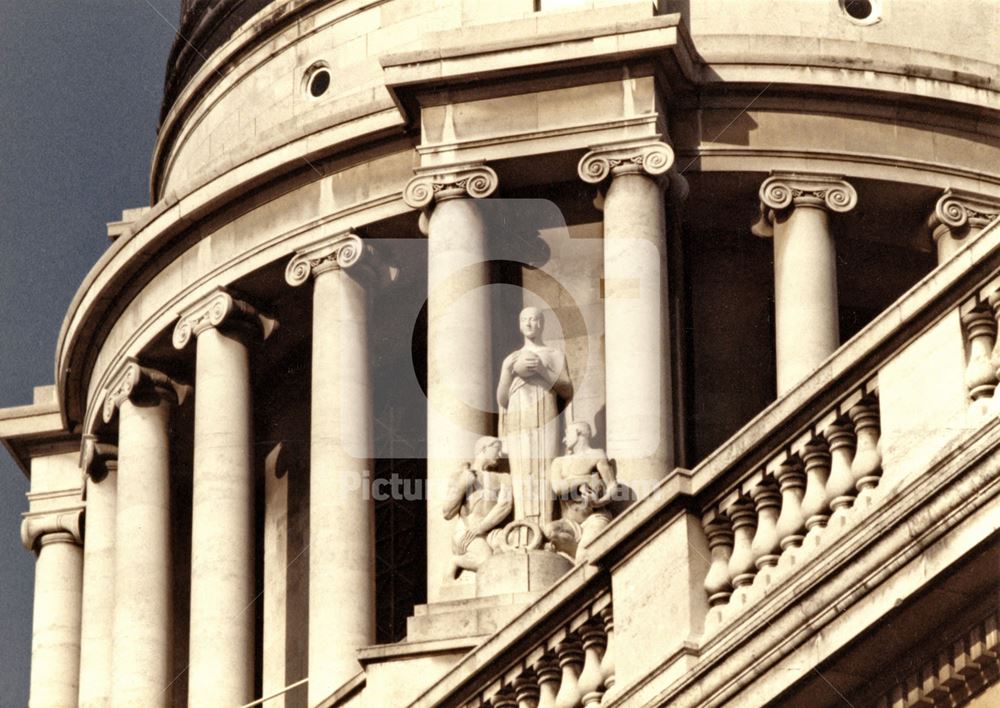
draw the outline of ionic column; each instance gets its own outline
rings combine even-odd
[[[604,279],[606,414],[607,451],[618,462],[618,479],[642,496],[674,466],[671,366],[670,358],[666,228],[662,179],[673,164],[672,148],[661,142],[647,140],[599,147],[584,155],[577,169],[582,180],[596,185],[611,177],[604,200]]]
[[[117,480],[117,447],[100,442],[92,435],[85,435],[83,439],[80,466],[85,476],[86,530],[84,545],[79,693],[79,707],[84,708],[104,708],[110,704],[112,673],[112,637],[115,599],[114,595],[115,567],[115,519]]]
[[[372,277],[373,254],[354,232],[344,232],[296,253],[286,269],[286,282],[295,287],[313,278],[312,367],[310,465],[309,632],[309,705],[317,704],[362,669],[354,656],[357,649],[375,642],[374,512],[365,481],[370,476],[373,451],[372,393],[368,341],[368,286]]]
[[[26,548],[37,552],[35,575],[30,686],[30,702],[32,706],[51,708],[76,705],[79,691],[78,681],[79,675],[83,554],[80,527],[82,507],[70,509],[27,513],[21,525],[21,539]]]
[[[196,336],[195,414],[192,521],[190,634],[188,702],[191,707],[238,705],[253,701],[254,633],[254,481],[253,477],[251,387],[248,341],[270,332],[274,323],[222,289],[216,289],[182,314],[173,334],[173,345],[180,350]]]
[[[843,213],[851,210],[857,202],[856,190],[849,183],[838,177],[822,175],[771,175],[760,187],[761,217],[752,230],[757,236],[774,238],[776,351],[778,395],[784,394],[809,374],[839,346],[839,330],[835,244],[829,226],[829,212]]]
[[[119,419],[118,489],[115,528],[115,566],[111,706],[166,706],[172,704],[170,686],[173,680],[173,588],[170,503],[170,417],[172,407],[185,397],[187,390],[158,371],[141,366],[135,359],[128,359],[112,380],[105,397],[103,416],[105,423],[110,423],[117,410]]]
[[[935,203],[935,207],[927,222],[936,248],[938,264],[944,262],[965,244],[972,240],[986,225],[1000,214],[1000,201],[986,198],[960,190],[946,189]]]
[[[428,239],[427,408],[427,559],[428,601],[441,600],[451,550],[450,526],[441,513],[450,476],[471,455],[477,437],[493,434],[493,368],[491,344],[491,307],[486,224],[476,200],[490,195],[497,188],[497,176],[492,169],[480,164],[421,170],[406,186],[402,197],[410,207],[425,210],[420,224]]]

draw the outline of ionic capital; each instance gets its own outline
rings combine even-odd
[[[24,515],[21,526],[21,537],[22,543],[27,550],[33,550],[48,543],[57,543],[62,542],[82,545],[81,520],[83,510],[81,506],[75,508],[42,512],[29,512]]]
[[[107,476],[108,472],[117,467],[118,449],[116,445],[100,441],[96,435],[86,433],[82,438],[80,461],[80,468],[85,477],[89,477],[96,482],[100,482]]]
[[[944,233],[948,231],[953,238],[962,238],[972,231],[981,229],[1000,215],[1000,200],[990,199],[972,193],[950,189],[945,190],[936,202],[934,210],[928,219],[928,226],[932,231],[935,241]]]
[[[857,205],[857,193],[854,187],[842,177],[834,175],[806,174],[774,174],[764,181],[759,190],[760,214],[751,231],[756,235],[763,237],[772,237],[775,213],[804,206],[823,209],[843,214],[850,211]]]
[[[494,192],[498,185],[498,177],[494,170],[482,163],[464,163],[466,164],[423,168],[418,168],[416,176],[409,180],[403,191],[403,199],[408,206],[415,209],[426,209],[434,201],[440,201],[453,198],[485,198]]]
[[[674,153],[670,146],[658,140],[643,140],[593,147],[578,163],[578,174],[583,181],[594,184],[604,181],[609,175],[632,174],[644,174],[651,177],[659,177],[666,174],[674,164]]]
[[[374,251],[352,230],[347,230],[296,252],[286,268],[285,274],[286,282],[292,286],[299,286],[314,277],[333,270],[351,271],[352,275],[357,275],[361,272],[374,272]]]
[[[175,349],[183,349],[191,339],[212,328],[227,329],[249,329],[266,338],[277,328],[277,321],[261,313],[254,307],[230,294],[226,289],[219,287],[181,313],[173,334],[172,341]]]
[[[109,423],[117,410],[125,400],[142,401],[165,399],[178,404],[183,403],[190,391],[190,387],[180,384],[158,370],[143,366],[135,359],[130,357],[125,360],[111,380],[106,390],[103,407],[102,416],[105,423]]]

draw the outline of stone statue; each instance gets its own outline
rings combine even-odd
[[[559,453],[559,397],[568,402],[573,393],[564,353],[545,344],[542,337],[544,322],[543,313],[536,307],[527,307],[519,315],[519,326],[524,338],[524,346],[505,358],[501,367],[497,397],[500,408],[499,432],[505,444],[510,466],[515,518],[536,528],[539,536],[547,523],[553,519],[553,501],[546,474],[549,464]]]
[[[452,538],[452,553],[450,575],[457,579],[463,570],[476,571],[493,553],[500,545],[502,529],[498,528],[510,515],[513,505],[510,474],[496,471],[501,452],[502,443],[498,438],[486,436],[479,439],[475,446],[475,460],[471,463],[465,463],[453,476],[443,510],[444,518],[449,521],[459,515],[460,521],[455,526]]]
[[[590,447],[593,430],[586,421],[574,421],[567,426],[564,441],[568,453],[553,460],[549,476],[552,491],[559,503],[561,517],[545,526],[545,533],[555,550],[572,558],[577,562],[585,558],[587,545],[611,522],[610,503],[614,498],[618,488],[614,469],[604,450]]]

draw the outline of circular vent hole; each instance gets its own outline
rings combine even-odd
[[[864,20],[869,18],[873,11],[873,7],[870,0],[846,0],[845,5],[845,11],[852,17],[859,20]]]
[[[321,97],[328,89],[331,82],[331,78],[329,72],[323,68],[314,72],[310,78],[308,87],[310,95],[314,97]]]
[[[878,15],[877,0],[841,0],[842,9],[853,19],[860,22],[870,23],[878,20]]]

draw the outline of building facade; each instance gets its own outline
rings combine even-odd
[[[31,481],[21,540],[37,556],[31,682],[32,706],[828,706],[998,705],[1000,450],[1000,5],[990,0],[778,0],[185,0],[167,74],[147,207],[126,209],[66,314],[55,355],[55,386],[37,388],[33,404],[0,411],[0,438]]]

